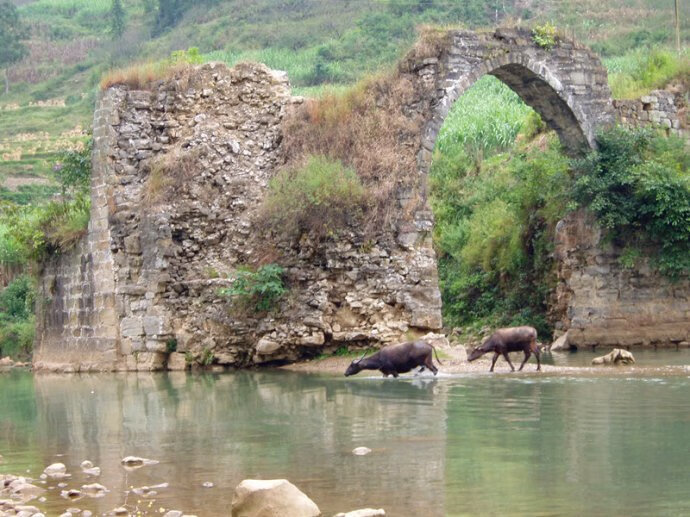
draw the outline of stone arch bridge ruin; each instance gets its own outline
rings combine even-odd
[[[43,269],[34,367],[71,371],[184,369],[189,361],[214,365],[218,368],[287,362],[344,346],[379,345],[442,329],[441,300],[431,235],[433,219],[426,200],[426,180],[436,136],[453,102],[483,74],[493,74],[508,85],[556,131],[566,151],[573,154],[595,145],[595,131],[617,119],[604,70],[597,56],[581,45],[561,39],[551,50],[537,47],[526,30],[500,29],[490,32],[444,31],[425,36],[389,78],[369,85],[380,125],[397,128],[390,173],[401,179],[396,196],[397,215],[372,241],[353,228],[338,239],[319,244],[304,238],[299,248],[279,245],[269,249],[255,234],[255,216],[271,177],[290,159],[285,146],[318,153],[323,145],[316,137],[294,142],[310,131],[314,103],[291,96],[287,76],[260,65],[241,64],[232,69],[213,62],[153,84],[147,91],[116,86],[102,93],[95,111],[91,218],[87,236],[71,251],[53,258]],[[670,285],[650,271],[625,272],[616,265],[616,250],[600,245],[600,231],[583,215],[561,223],[556,238],[560,277],[557,328],[575,345],[687,344],[688,282]],[[279,257],[291,292],[270,315],[235,311],[218,292],[230,284],[239,265],[266,263],[268,257]],[[367,153],[369,143],[343,125],[342,130],[360,153]],[[336,156],[355,167],[362,155]]]

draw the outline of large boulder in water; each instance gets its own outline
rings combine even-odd
[[[232,502],[232,517],[320,517],[321,513],[317,505],[295,486],[285,479],[276,480],[244,480],[236,487]]]
[[[629,351],[622,349],[614,348],[610,353],[600,357],[595,358],[591,361],[593,365],[615,365],[624,364],[622,365],[634,364],[635,362],[634,356]]]

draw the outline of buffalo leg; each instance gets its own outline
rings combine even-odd
[[[506,361],[507,361],[511,368],[511,371],[515,371],[515,369],[512,363],[509,358],[507,351],[504,351],[502,355],[503,355]]]
[[[536,341],[532,341],[530,345],[530,348],[536,357],[537,361],[537,371],[540,371],[540,352],[539,348],[536,343]]]
[[[438,370],[438,368],[433,364],[433,360],[430,355],[426,360],[425,362],[425,366],[429,368],[433,373],[435,375],[437,374]],[[422,366],[422,371],[424,368],[424,366]]]
[[[420,374],[421,373],[425,370],[425,366],[423,364],[417,372],[417,374]]]
[[[491,366],[490,371],[491,373],[492,371],[493,373],[495,364],[500,354],[497,352],[495,352],[493,357]]]
[[[522,371],[523,368],[525,364],[528,360],[531,355],[531,353],[529,349],[528,349],[524,351],[524,359],[521,364],[518,370],[518,371]]]

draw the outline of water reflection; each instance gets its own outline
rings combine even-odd
[[[621,377],[573,378],[542,376],[474,376],[433,379],[348,378],[266,371],[216,375],[193,375],[181,373],[65,376],[21,374],[0,376],[0,453],[6,458],[0,472],[21,473],[28,468],[36,477],[46,465],[61,460],[73,475],[67,489],[94,481],[80,472],[79,463],[87,458],[103,469],[99,481],[112,491],[102,500],[81,499],[75,506],[102,513],[124,503],[123,492],[130,487],[170,482],[170,488],[160,489],[152,508],[180,509],[201,516],[227,515],[234,487],[244,478],[288,478],[317,501],[325,515],[365,506],[386,508],[389,515],[535,514],[631,513],[678,514],[690,509],[685,483],[690,452],[687,437],[690,425],[690,381],[687,376],[625,379]],[[160,460],[160,464],[127,473],[118,462],[129,454]],[[56,514],[75,504],[60,499],[55,487],[43,508]],[[350,452],[357,446],[371,447],[373,453],[359,457]],[[202,488],[205,481],[214,482],[214,488]]]

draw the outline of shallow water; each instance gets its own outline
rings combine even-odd
[[[34,375],[20,371],[0,376],[0,473],[39,475],[46,465],[60,460],[72,474],[68,489],[95,480],[80,473],[79,463],[87,458],[104,470],[97,480],[112,491],[104,498],[67,501],[59,496],[60,488],[49,489],[46,503],[37,505],[55,516],[71,506],[103,513],[123,503],[158,514],[160,508],[178,509],[201,516],[228,515],[234,487],[244,478],[288,478],[318,503],[324,515],[368,506],[385,508],[389,516],[498,515],[677,515],[690,513],[690,374],[633,376],[477,375],[389,379],[361,376],[349,378],[278,371],[219,374],[164,374]],[[637,359],[643,364],[690,364],[690,353],[663,352]],[[119,460],[129,454],[160,460],[159,464],[126,473]],[[127,487],[171,483],[151,499],[123,495]],[[359,445],[373,449],[367,456],[355,456],[350,452]],[[581,359],[555,356],[557,364]],[[213,488],[201,487],[206,480],[215,483]]]

